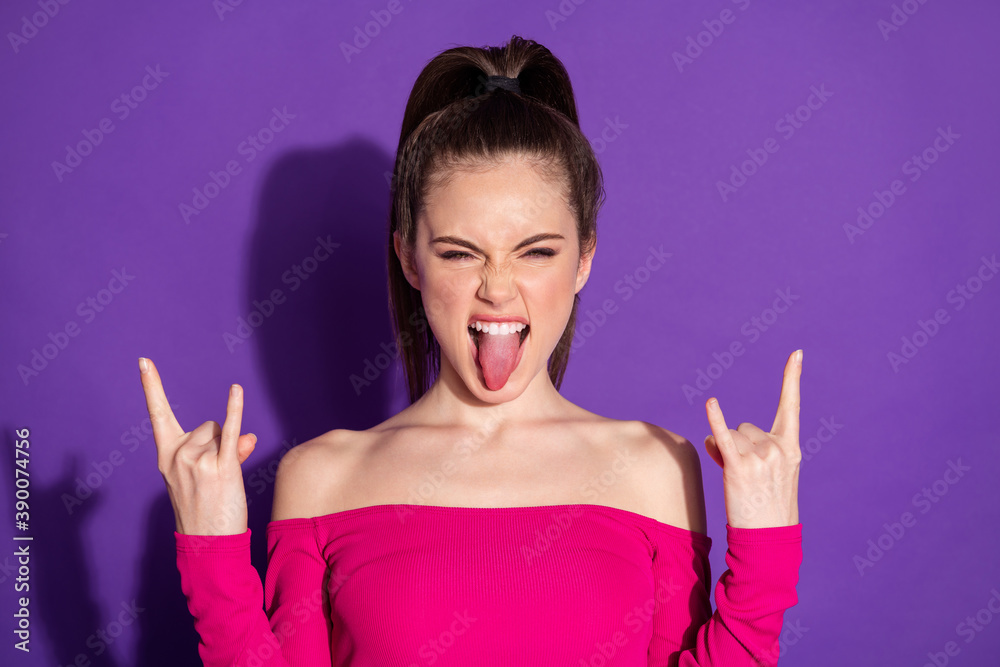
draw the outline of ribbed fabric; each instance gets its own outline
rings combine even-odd
[[[175,534],[182,587],[201,639],[199,652],[206,667],[238,666],[355,667],[546,666],[593,667],[776,665],[784,611],[798,602],[796,588],[802,556],[801,525],[753,529],[727,528],[727,569],[715,588],[717,609],[713,615],[709,598],[711,538],[622,509],[590,504],[486,508],[394,504],[364,507],[313,518],[272,521],[267,526],[268,566],[263,587],[249,556],[250,535],[202,536]]]

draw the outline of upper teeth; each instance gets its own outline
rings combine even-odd
[[[491,335],[502,335],[521,332],[527,325],[519,322],[506,322],[502,323],[481,321],[477,321],[469,325],[469,328],[474,328],[478,331],[481,331]]]

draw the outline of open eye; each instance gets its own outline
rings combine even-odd
[[[546,257],[554,256],[555,251],[550,248],[546,248],[534,248],[525,254],[529,256]]]

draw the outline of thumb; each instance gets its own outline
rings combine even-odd
[[[722,455],[717,446],[713,435],[710,435],[705,438],[704,442],[706,450],[711,457],[720,467],[724,467],[723,459]]]
[[[245,434],[240,436],[237,443],[237,449],[238,461],[241,465],[246,460],[255,448],[257,437],[251,433],[249,434]]]

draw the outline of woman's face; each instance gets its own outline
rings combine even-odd
[[[474,395],[486,402],[499,403],[519,396],[540,373],[547,382],[547,362],[567,325],[576,293],[586,284],[594,252],[581,260],[575,218],[563,198],[559,186],[543,179],[538,170],[522,159],[511,158],[486,170],[454,172],[444,184],[429,190],[424,211],[418,220],[412,255],[402,253],[398,231],[394,243],[408,281],[421,295],[428,322],[441,348],[441,373],[456,373]],[[477,330],[476,322],[497,330],[496,334]]]

